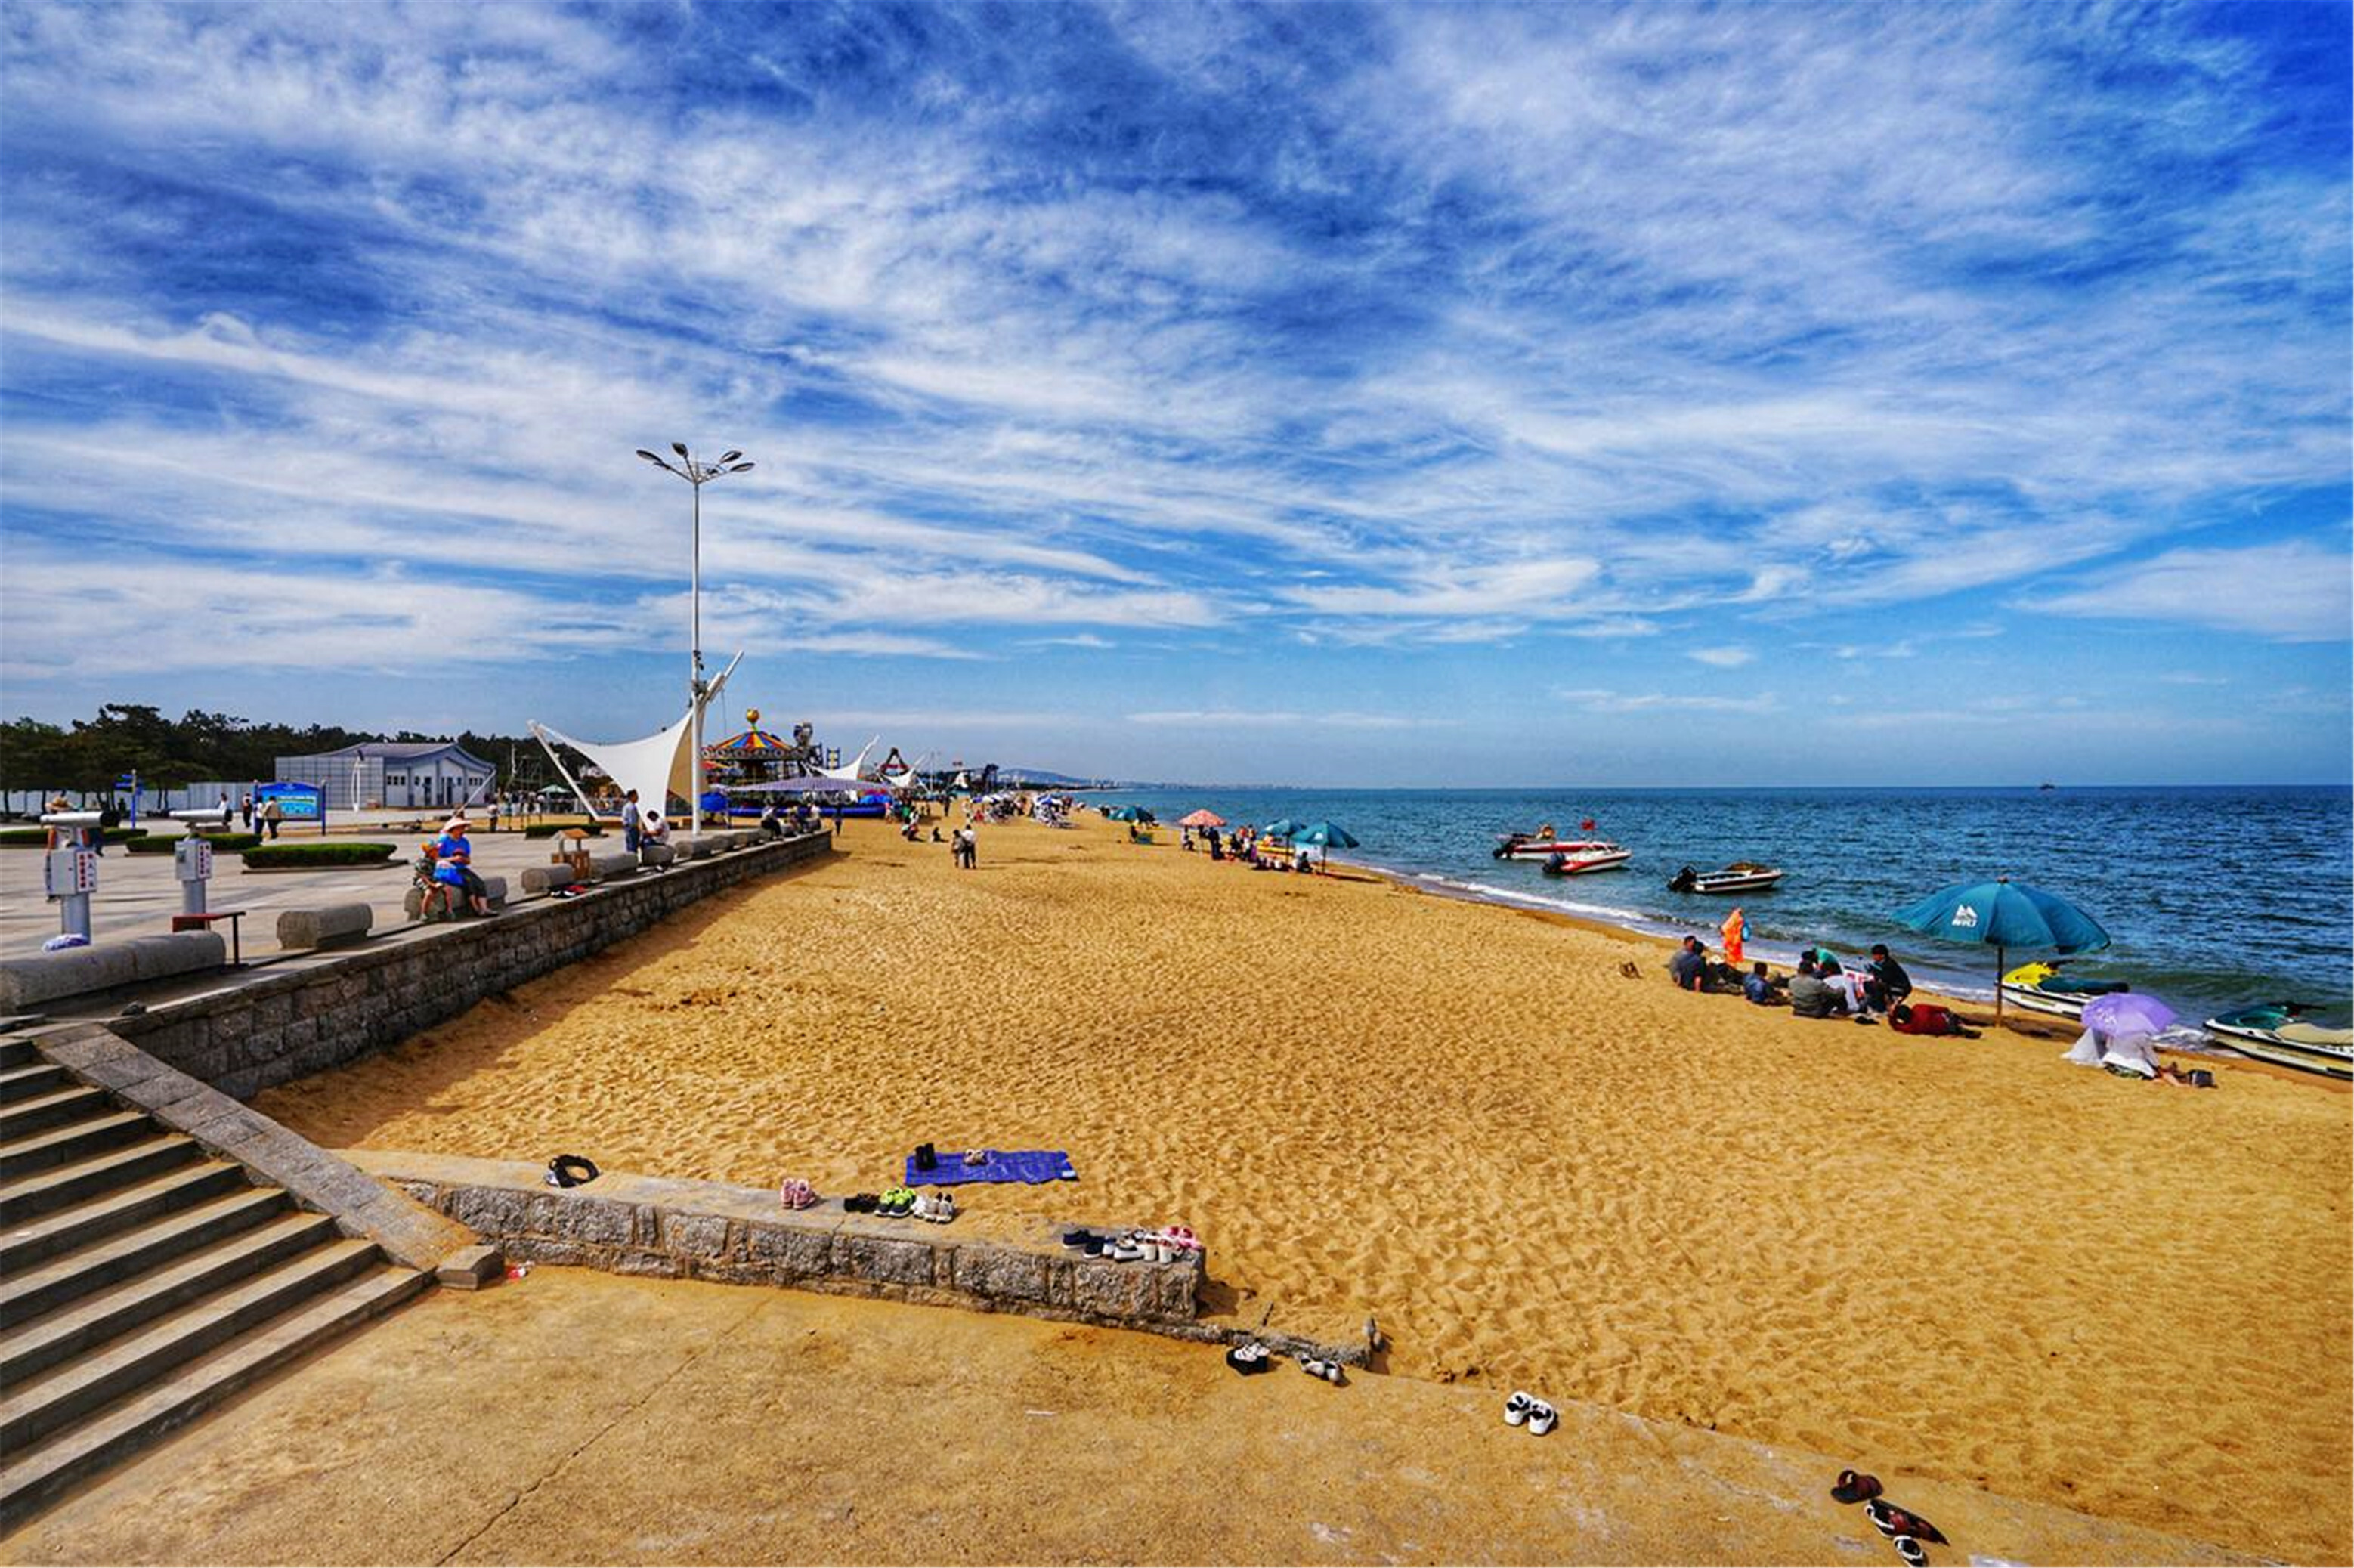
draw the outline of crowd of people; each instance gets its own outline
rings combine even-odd
[[[1744,974],[1739,968],[1737,939],[1730,951],[1734,962],[1713,961],[1698,938],[1687,936],[1669,962],[1670,978],[1680,989],[1741,995],[1754,1006],[1787,1006],[1795,1016],[1811,1019],[1848,1018],[1861,1023],[1875,1023],[1884,1017],[1898,1033],[1968,1035],[1974,1033],[1943,1005],[1910,1001],[1914,989],[1908,973],[1884,944],[1873,944],[1867,964],[1852,969],[1829,947],[1815,945],[1803,948],[1788,975],[1776,974],[1766,961],[1755,960]]]
[[[1223,837],[1216,827],[1182,828],[1182,848],[1193,852],[1198,842],[1205,845],[1212,861],[1236,861],[1253,869],[1309,874],[1317,870],[1317,863],[1308,848],[1267,839],[1257,828],[1245,823]]]

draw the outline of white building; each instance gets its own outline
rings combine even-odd
[[[324,805],[330,810],[448,808],[483,801],[492,789],[496,768],[452,742],[392,743],[365,743],[322,754],[276,758],[276,780],[317,785],[325,791]]]

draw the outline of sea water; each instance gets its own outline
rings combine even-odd
[[[1441,892],[1575,915],[1656,934],[1714,933],[1734,906],[1744,910],[1754,955],[1786,962],[1801,946],[1824,945],[1854,960],[1885,940],[1919,980],[1956,995],[1990,1001],[1997,957],[1992,949],[1948,943],[1903,928],[1893,913],[1942,886],[2004,875],[2056,894],[2090,914],[2112,934],[2111,948],[2068,961],[2070,974],[2117,979],[2173,1006],[2188,1024],[2234,1007],[2287,999],[2327,1004],[2342,1016],[2354,995],[2354,791],[2334,787],[1517,790],[1389,790],[1204,787],[1135,790],[1087,797],[1094,804],[1143,804],[1167,824],[1201,807],[1237,823],[1329,820],[1363,842],[1334,855]],[[1633,852],[1627,869],[1564,878],[1544,874],[1537,863],[1493,859],[1499,835],[1552,822],[1568,838],[1590,817],[1596,833]],[[1686,863],[1705,872],[1740,859],[1777,865],[1789,874],[1775,891],[1730,896],[1674,894],[1665,883]],[[2011,949],[2010,965],[2051,955]]]

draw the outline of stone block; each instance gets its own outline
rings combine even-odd
[[[1204,1271],[1197,1261],[1154,1266],[1151,1308],[1155,1315],[1164,1319],[1192,1321],[1198,1314],[1198,1287]]]
[[[369,904],[354,903],[305,909],[292,909],[281,913],[275,929],[281,946],[291,950],[312,950],[333,942],[355,940],[366,937],[374,918]]]
[[[988,1298],[1044,1302],[1049,1298],[1050,1259],[1044,1255],[983,1242],[960,1243],[954,1254],[953,1278],[957,1289]]]
[[[132,955],[137,980],[143,981],[225,966],[228,956],[227,939],[212,930],[178,933],[158,934],[133,938],[124,945]]]
[[[603,1247],[627,1247],[635,1240],[635,1207],[630,1203],[584,1196],[569,1191],[554,1190],[531,1199],[523,1222],[530,1234],[569,1240]]]
[[[1073,1266],[1071,1305],[1080,1311],[1112,1319],[1132,1319],[1147,1315],[1153,1296],[1150,1266],[1087,1260]]]
[[[635,873],[639,867],[638,856],[625,853],[595,855],[591,858],[589,863],[594,875],[592,880],[601,881],[628,876]]]
[[[761,1266],[760,1277],[767,1278],[779,1273],[798,1277],[818,1277],[832,1269],[832,1235],[825,1229],[780,1222],[747,1221],[744,1225],[745,1254],[749,1262]],[[930,1277],[927,1261],[925,1278]]]
[[[50,953],[38,953],[0,960],[0,1012],[25,1012],[58,998],[133,983],[136,979],[135,960],[125,945],[96,945]]]
[[[648,1277],[674,1278],[684,1277],[688,1271],[688,1260],[663,1252],[631,1248],[618,1252],[604,1266],[620,1274]]]
[[[727,1253],[728,1221],[722,1215],[699,1214],[666,1210],[655,1210],[660,1216],[661,1245],[670,1253],[696,1257],[718,1257]]]
[[[527,1216],[536,1195],[489,1187],[466,1186],[446,1189],[440,1207],[448,1215],[482,1236],[509,1240],[527,1234]]]
[[[644,847],[640,853],[641,863],[649,867],[658,867],[671,865],[676,858],[676,852],[668,844],[651,844]]]
[[[846,1230],[835,1235],[832,1271],[870,1283],[907,1287],[930,1287],[935,1282],[935,1249],[928,1240],[896,1238]]]
[[[439,1284],[454,1288],[472,1290],[496,1281],[504,1275],[505,1265],[503,1254],[496,1245],[478,1244],[460,1249],[443,1259],[434,1273]]]
[[[717,1283],[736,1285],[762,1285],[774,1283],[779,1276],[778,1266],[769,1263],[757,1263],[743,1259],[692,1257],[684,1260],[692,1277]]]

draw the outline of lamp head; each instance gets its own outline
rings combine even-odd
[[[673,441],[672,450],[679,457],[685,460],[689,455],[688,449],[683,442]]]

